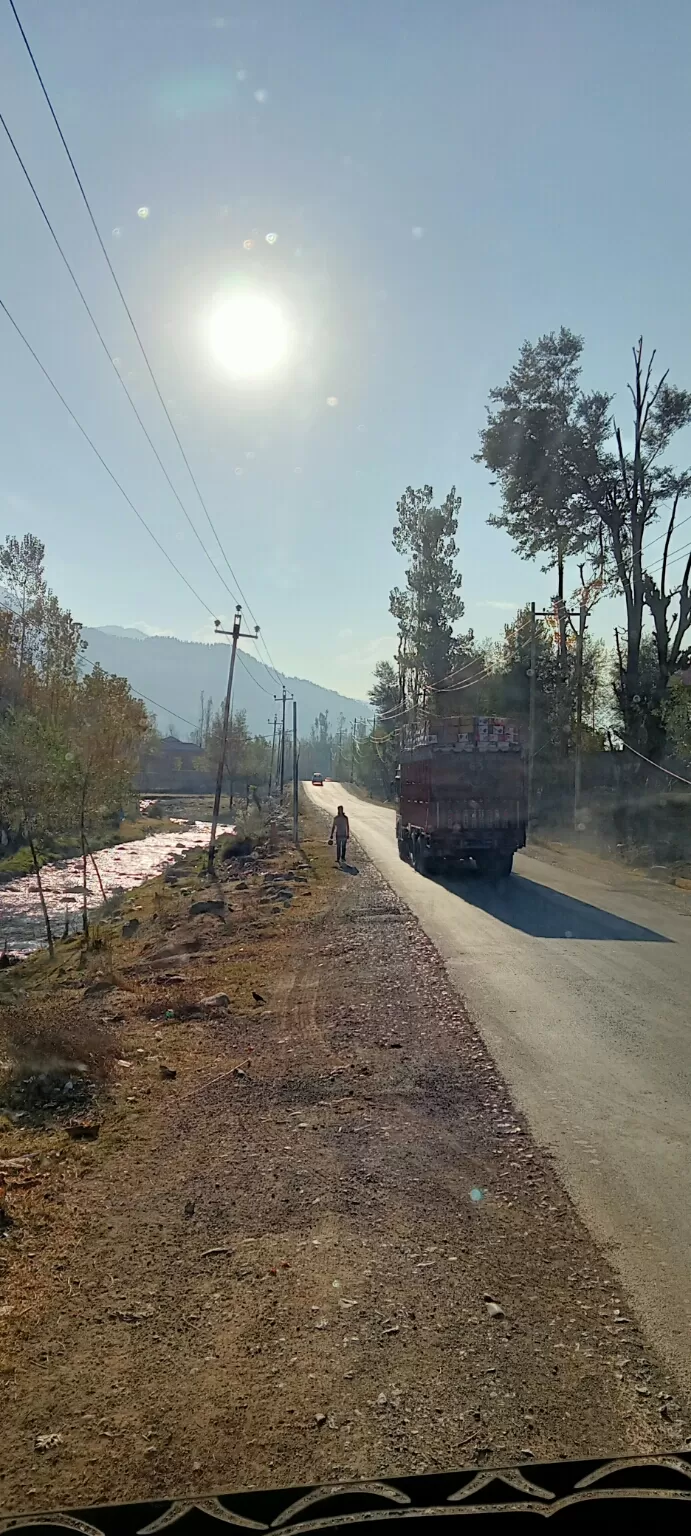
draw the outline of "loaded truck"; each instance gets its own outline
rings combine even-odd
[[[451,873],[472,859],[479,873],[495,878],[511,874],[514,852],[526,845],[526,767],[518,727],[504,718],[474,717],[459,724],[440,723],[427,729],[402,749],[396,783],[396,831],[399,855],[422,873]]]

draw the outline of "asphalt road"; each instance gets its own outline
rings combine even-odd
[[[346,788],[330,781],[321,789],[304,786],[314,803],[331,812],[342,802],[350,819],[352,834],[413,912],[436,947],[538,1139],[553,1151],[563,1180],[592,1231],[622,1276],[622,1285],[661,1355],[691,1391],[691,917],[657,903],[650,895],[631,895],[518,854],[512,877],[494,887],[471,872],[457,880],[422,877],[398,858],[393,811],[351,796]]]

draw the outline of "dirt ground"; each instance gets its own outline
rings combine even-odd
[[[190,915],[190,904],[206,894],[197,875],[133,894],[124,917],[137,916],[141,927],[111,950],[121,989],[85,997],[75,948],[55,992],[56,1003],[118,1043],[114,1076],[96,1106],[102,1124],[97,1140],[72,1141],[59,1114],[0,1119],[0,1166],[23,1156],[30,1160],[7,1173],[9,1225],[0,1246],[0,1391],[3,1402],[0,1509],[11,1512],[253,1487],[388,1476],[519,1460],[668,1451],[686,1444],[687,1408],[659,1370],[614,1279],[512,1104],[437,955],[412,917],[355,847],[348,871],[335,871],[316,816],[300,853],[287,848],[223,868],[225,914]],[[31,1009],[31,995],[0,1010],[1,1022]],[[230,1004],[200,1008],[200,998],[222,990]]]
[[[531,837],[529,844],[521,853],[557,869],[561,868],[594,880],[606,887],[657,902],[685,915],[691,915],[691,879],[685,878],[691,871],[681,864],[676,872],[666,866],[655,866],[651,869],[638,869],[614,858],[599,855],[591,849],[580,848],[572,843]]]

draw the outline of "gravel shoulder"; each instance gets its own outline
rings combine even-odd
[[[316,813],[310,813],[303,855],[285,849],[224,874],[227,917],[189,916],[190,888],[167,890],[141,918],[138,935],[116,951],[123,987],[105,1003],[72,994],[72,1004],[118,1028],[118,1057],[97,1141],[72,1142],[58,1123],[38,1130],[7,1122],[0,1139],[0,1160],[30,1155],[32,1179],[8,1181],[13,1226],[0,1248],[0,1387],[4,1404],[0,1507],[9,1512],[224,1489],[364,1478],[567,1456],[663,1453],[686,1443],[687,1408],[655,1362],[618,1283],[569,1202],[548,1158],[536,1145],[421,927],[355,845],[349,873],[333,869]],[[185,951],[180,980],[156,981],[156,968]],[[200,996],[223,990],[230,1003],[195,1017]],[[36,1449],[42,1435],[61,1436],[52,1449]]]
[[[691,882],[686,877],[689,872],[685,865],[680,865],[677,874],[664,865],[649,870],[636,868],[614,859],[598,855],[591,849],[580,848],[572,843],[535,837],[522,852],[521,857],[535,860],[559,870],[564,870],[595,881],[606,889],[618,891],[657,903],[683,915],[691,915]]]

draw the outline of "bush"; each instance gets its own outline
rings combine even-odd
[[[224,839],[221,846],[221,858],[225,861],[235,858],[246,857],[252,853],[254,848],[254,840],[245,834],[236,833]]]

